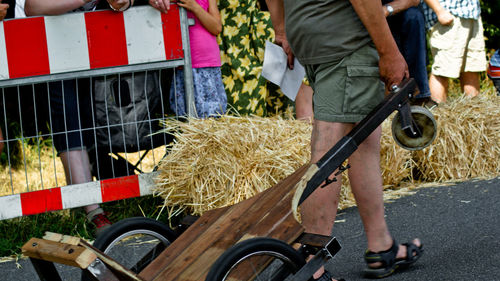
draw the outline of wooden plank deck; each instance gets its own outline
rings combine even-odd
[[[296,240],[304,231],[303,227],[294,219],[291,207],[296,185],[310,165],[305,165],[276,185],[253,197],[232,206],[213,210],[205,213],[177,239],[158,257],[138,275],[146,280],[160,280],[164,281],[173,280],[183,281],[204,280],[211,266],[224,251],[239,241],[255,237],[271,237],[290,243]]]

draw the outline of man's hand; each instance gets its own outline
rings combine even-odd
[[[170,0],[149,0],[149,4],[153,7],[160,11],[160,12],[167,13],[170,8]]]
[[[402,82],[404,78],[409,78],[409,72],[407,64],[402,55],[398,52],[390,55],[384,55],[380,57],[379,64],[379,68],[381,80],[385,83],[387,92],[391,89],[393,85],[398,85]]]
[[[295,68],[294,67],[294,55],[288,42],[286,38],[286,35],[282,33],[276,33],[275,36],[275,42],[276,44],[281,46],[287,55],[287,58],[288,66],[291,69]]]
[[[285,31],[284,12],[284,5],[283,0],[266,0],[267,5],[271,16],[271,19],[275,33],[275,43],[281,46],[287,55],[288,67],[293,70],[294,67],[294,56],[290,46],[287,40]]]
[[[2,20],[6,17],[7,13],[7,8],[8,10],[9,6],[8,4],[1,3],[1,0],[0,1],[0,20]]]

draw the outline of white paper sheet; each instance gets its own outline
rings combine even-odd
[[[271,82],[279,86],[285,95],[289,98],[294,101],[305,74],[305,70],[295,57],[294,62],[294,69],[289,69],[287,65],[287,55],[281,47],[266,40],[264,59],[262,72],[262,76]]]

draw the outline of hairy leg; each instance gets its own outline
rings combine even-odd
[[[380,167],[380,147],[381,127],[379,127],[363,142],[359,145],[357,150],[353,153],[349,159],[349,163],[351,167],[349,170],[349,177],[351,188],[356,200],[367,238],[368,246],[369,250],[376,252],[388,249],[392,244],[392,238],[389,232],[384,216],[384,207],[383,196],[382,179]]]
[[[382,130],[380,126],[362,143],[358,147],[348,160],[351,166],[349,170],[349,177],[351,188],[356,200],[358,208],[364,227],[367,240],[367,247],[369,251],[376,252],[384,251],[392,247],[393,239],[390,233],[385,219],[384,208],[382,179],[380,165],[380,141]],[[396,258],[405,258],[407,253],[406,247],[400,244]],[[414,239],[413,242],[418,246],[422,245],[419,239]],[[371,265],[375,267],[381,265],[376,263]]]
[[[337,176],[337,182],[332,183],[325,187],[316,189],[301,205],[301,214],[304,228],[307,232],[330,236],[337,212],[341,183],[341,176]],[[352,124],[336,123],[328,122],[319,120],[315,120],[313,124],[313,130],[311,140],[311,163],[315,163],[352,128]],[[316,280],[325,272],[322,266],[313,276]]]
[[[339,176],[337,181],[323,188],[319,188],[306,200],[301,204],[301,212],[303,224],[307,232],[315,233],[330,236],[333,224],[336,216],[341,182],[341,177]],[[315,120],[311,140],[311,163],[316,163],[337,141],[341,139],[352,126],[348,124],[336,123],[328,122],[319,120]]]

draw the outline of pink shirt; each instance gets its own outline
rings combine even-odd
[[[192,61],[192,68],[213,67],[220,67],[221,65],[220,50],[215,36],[205,29],[199,20],[190,12],[188,12],[188,18],[195,18],[195,25],[189,27],[189,32]],[[209,2],[208,0],[196,0],[204,10],[208,11]]]

